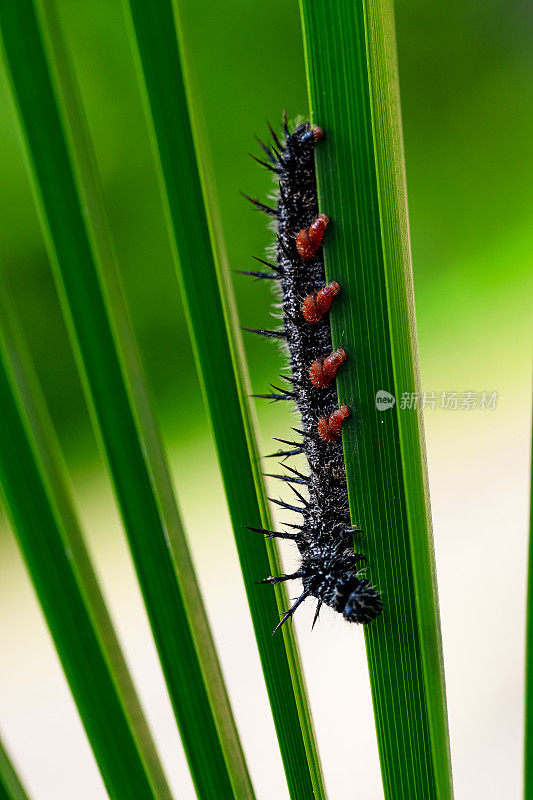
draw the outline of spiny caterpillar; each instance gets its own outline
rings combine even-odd
[[[300,125],[290,134],[285,113],[283,135],[280,139],[269,125],[274,143],[270,147],[260,142],[267,161],[256,160],[275,174],[278,182],[277,204],[274,208],[249,197],[251,202],[276,220],[276,264],[258,259],[270,271],[243,273],[274,281],[280,294],[283,317],[282,330],[244,329],[268,337],[282,340],[288,351],[291,375],[282,377],[290,386],[283,388],[272,386],[276,393],[255,396],[295,402],[302,417],[302,429],[295,429],[301,441],[278,440],[290,448],[272,455],[283,458],[281,465],[287,474],[273,476],[287,483],[302,505],[291,505],[280,500],[271,499],[283,508],[302,515],[301,525],[291,525],[295,533],[269,531],[263,528],[249,528],[268,537],[292,540],[297,545],[301,558],[300,568],[292,574],[265,578],[262,583],[276,584],[291,579],[302,579],[303,591],[278,624],[276,632],[306,598],[313,597],[318,600],[313,625],[317,620],[322,604],[330,606],[351,622],[367,623],[379,616],[382,606],[381,596],[360,571],[365,556],[354,552],[354,533],[362,533],[351,526],[340,425],[350,416],[350,408],[343,404],[339,409],[335,380],[336,373],[349,356],[341,347],[332,353],[331,331],[326,315],[341,288],[335,281],[326,284],[321,244],[330,219],[318,210],[313,149],[315,144],[325,137],[323,131],[307,122]],[[309,474],[304,474],[286,464],[286,458],[303,453],[308,460]],[[297,490],[296,485],[307,486],[308,500]]]

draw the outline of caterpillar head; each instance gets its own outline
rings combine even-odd
[[[350,622],[361,623],[366,623],[371,621],[381,614],[382,606],[382,599],[380,595],[373,587],[368,580],[362,579],[349,595],[347,599],[342,613],[345,619]]]

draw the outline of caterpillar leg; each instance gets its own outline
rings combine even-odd
[[[307,228],[300,230],[296,238],[296,247],[299,254],[302,259],[307,260],[313,258],[321,244],[326,227],[329,223],[329,219],[326,214],[320,213],[311,225]],[[251,200],[257,205],[262,206],[258,201]],[[263,210],[268,207],[263,206]]]
[[[325,358],[319,358],[312,363],[309,374],[310,381],[315,388],[322,388],[328,386],[335,377],[340,366],[347,359],[347,353],[341,348],[338,349]]]
[[[349,417],[351,413],[349,407],[343,404],[339,409],[335,410],[328,418],[321,418],[318,423],[318,433],[323,441],[331,443],[339,440],[341,435],[341,427],[343,420]]]
[[[323,316],[330,308],[334,297],[340,292],[341,288],[337,282],[332,281],[317,292],[306,297],[303,302],[302,309],[302,313],[305,320],[310,324],[317,324]]]

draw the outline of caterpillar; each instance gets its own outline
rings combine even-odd
[[[269,146],[258,140],[266,160],[251,156],[275,175],[277,186],[275,208],[245,195],[258,208],[274,219],[276,231],[276,263],[256,258],[268,271],[240,271],[258,279],[272,281],[281,300],[282,326],[277,330],[244,329],[254,333],[281,341],[289,354],[290,376],[280,376],[287,386],[272,386],[274,394],[254,395],[276,401],[294,401],[301,416],[301,428],[293,428],[300,439],[277,439],[290,448],[271,455],[280,457],[285,474],[269,475],[283,481],[293,490],[298,506],[271,498],[272,502],[301,516],[301,523],[290,526],[295,532],[270,531],[263,528],[248,528],[257,533],[294,542],[300,554],[300,566],[295,573],[264,578],[260,583],[274,584],[293,579],[301,579],[303,591],[276,626],[274,633],[291,617],[304,600],[310,597],[317,599],[313,627],[324,603],[338,612],[349,622],[368,623],[380,614],[382,607],[381,595],[364,576],[365,556],[354,551],[354,534],[363,533],[351,525],[341,432],[342,423],[352,413],[347,405],[338,406],[335,376],[350,356],[344,349],[333,350],[327,313],[342,288],[336,281],[326,284],[321,246],[330,220],[326,214],[319,213],[314,162],[314,147],[325,137],[322,129],[307,122],[301,123],[291,132],[284,112],[282,136],[278,136],[269,124],[273,143]],[[306,455],[309,473],[305,474],[287,464],[287,459],[300,454]],[[304,497],[297,485],[307,488],[308,497]]]

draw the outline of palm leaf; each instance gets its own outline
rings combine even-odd
[[[93,158],[68,61],[52,2],[34,5],[30,0],[15,4],[0,2],[0,22],[7,65],[30,160],[30,171],[54,272],[95,427],[108,463],[167,686],[199,797],[253,797],[252,791],[187,548],[173,492],[115,268],[107,233]]]
[[[135,49],[145,96],[147,114],[176,256],[176,261],[200,378],[211,422],[259,652],[291,798],[324,797],[320,766],[295,637],[291,629],[285,625],[282,636],[271,637],[275,622],[289,605],[285,590],[279,586],[275,596],[257,585],[258,580],[281,569],[275,545],[245,530],[244,525],[270,528],[268,509],[264,491],[248,399],[249,387],[242,354],[242,344],[236,319],[207,148],[200,121],[190,71],[182,70],[182,61],[187,66],[186,43],[181,35],[179,50],[171,0],[153,4],[142,0],[129,0]]]
[[[29,800],[28,796],[19,778],[1,741],[0,742],[0,800]]]
[[[344,290],[331,315],[333,345],[349,348],[351,368],[344,370],[338,381],[339,401],[352,407],[353,414],[343,436],[352,521],[365,531],[370,576],[383,593],[385,607],[382,617],[365,630],[385,797],[448,800],[452,795],[451,771],[441,642],[423,438],[419,410],[400,409],[400,398],[419,392],[418,371],[394,29],[393,5],[390,0],[301,0],[312,118],[326,130],[327,142],[316,152],[320,208],[333,220],[325,252],[327,278],[337,280]],[[393,409],[381,410],[376,404],[376,393],[382,389],[398,398]]]
[[[124,800],[133,796],[154,800],[159,797],[167,800],[170,796],[142,716],[132,726],[132,716],[140,711],[88,559],[61,474],[61,465],[56,459],[56,444],[38,393],[32,385],[31,371],[25,369],[20,358],[21,348],[8,324],[7,308],[3,298],[0,310],[0,396],[4,420],[0,430],[0,474],[3,500],[91,745],[110,797]],[[145,750],[156,778],[158,792],[153,786],[143,756]],[[137,733],[142,736],[143,745],[137,739]]]

